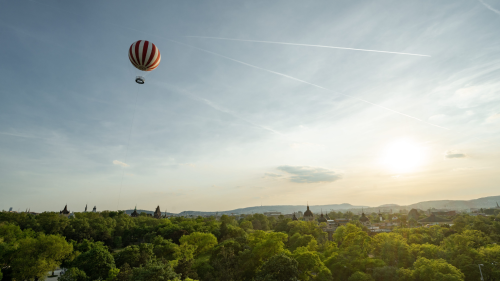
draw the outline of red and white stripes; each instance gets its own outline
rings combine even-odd
[[[140,40],[135,42],[130,46],[129,53],[129,58],[132,64],[138,69],[144,71],[151,71],[158,67],[161,59],[161,55],[157,47],[152,43],[148,41],[144,40]]]

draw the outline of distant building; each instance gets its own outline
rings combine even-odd
[[[68,211],[67,207],[67,203],[62,211],[60,211],[60,215],[69,216],[70,212],[71,211]]]
[[[86,213],[87,211],[87,204],[86,204],[84,212]]]
[[[338,226],[342,226],[347,224],[352,220],[345,218],[338,218],[334,220],[335,222]]]
[[[162,217],[159,205],[158,205],[154,213],[154,218],[158,219],[162,218]]]
[[[373,233],[387,233],[393,231],[390,229],[382,228],[375,226],[371,226],[367,228]]]
[[[437,216],[454,216],[456,215],[456,211],[440,210],[436,211],[431,211],[431,213]]]
[[[293,215],[292,219],[293,221],[297,221],[298,220],[294,212]]]
[[[322,212],[321,213],[320,218],[318,218],[318,222],[321,223],[323,222],[326,223],[328,222],[326,218],[324,216]]]
[[[277,217],[278,219],[281,214],[282,216],[281,212],[274,211],[270,211],[268,212],[264,212],[264,216],[265,215],[268,217],[273,217],[277,219]]]
[[[312,221],[314,220],[314,216],[308,205],[307,206],[307,210],[304,212],[303,219],[307,221]]]
[[[139,215],[137,211],[136,207],[135,207],[133,212],[131,213],[131,217],[138,217]]]
[[[433,225],[449,224],[453,222],[450,220],[439,217],[434,214],[432,214],[428,217],[417,221],[422,224]]]
[[[413,218],[416,221],[418,221],[419,217],[419,213],[417,209],[411,209],[409,213],[408,214],[407,219],[409,220]]]
[[[369,226],[371,225],[370,219],[366,217],[365,213],[363,211],[359,220],[361,223],[362,224],[368,227]]]
[[[98,212],[96,210],[96,206],[94,206],[92,212],[94,213]]]

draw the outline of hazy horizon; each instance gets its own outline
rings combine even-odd
[[[99,210],[167,207],[169,211],[195,210],[216,211],[264,205],[316,205],[348,203],[354,205],[379,206],[385,204],[407,205],[429,200],[469,200],[498,194],[500,178],[500,68],[498,27],[500,23],[500,4],[488,0],[480,1],[271,1],[158,2],[138,7],[131,1],[77,2],[33,0],[4,2],[0,11],[0,31],[4,40],[0,71],[0,208],[58,212],[67,204],[71,211],[96,205]],[[149,40],[159,47],[162,57],[159,67],[147,75],[145,85],[135,84],[135,71],[127,56],[128,47],[137,40]]]

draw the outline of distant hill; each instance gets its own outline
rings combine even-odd
[[[272,205],[270,206],[259,206],[242,208],[231,210],[221,211],[215,212],[193,211],[184,211],[178,214],[181,215],[215,215],[216,213],[221,214],[243,214],[262,213],[266,212],[275,211],[280,212],[284,214],[290,214],[294,212],[302,211],[303,212],[307,209],[307,205]],[[367,206],[354,206],[350,204],[346,203],[341,204],[319,205],[313,205],[309,206],[311,211],[314,213],[319,213],[322,211],[325,213],[334,210],[346,210],[353,209],[370,208]],[[138,214],[142,212],[153,214],[155,211],[141,210],[137,209]],[[126,214],[131,214],[134,210],[125,210]]]
[[[470,200],[446,200],[426,201],[413,204],[407,206],[407,208],[416,208],[425,210],[430,208],[443,209],[455,209],[462,210],[460,209],[481,208],[489,208],[496,207],[497,201],[500,205],[500,196],[491,196]]]
[[[323,205],[311,205],[310,209],[313,213],[328,212],[332,210],[339,211],[345,211],[350,210],[356,213],[360,213],[362,208],[364,208],[365,212],[377,212],[378,210],[387,211],[388,209],[396,212],[401,209],[405,209],[408,211],[413,208],[427,210],[432,208],[441,209],[466,210],[473,208],[489,208],[496,207],[497,201],[500,205],[500,196],[490,196],[481,198],[469,200],[444,200],[426,201],[408,205],[386,204],[377,207],[363,206],[355,206],[348,203]],[[290,214],[294,212],[305,211],[306,209],[306,205],[271,205],[269,206],[256,206],[216,212],[192,211],[184,211],[178,214],[181,215],[215,215],[216,213],[221,214],[244,214],[261,213],[275,211],[285,214]],[[143,212],[153,214],[155,211],[141,210],[136,210],[140,213]],[[131,214],[134,210],[126,210],[126,214]],[[168,213],[169,215],[173,215],[173,213]]]
[[[137,209],[137,212],[140,214],[144,212],[145,213],[153,215],[154,213],[154,211],[146,210]],[[132,209],[130,210],[125,210],[125,213],[130,215],[131,214],[132,214],[134,210]],[[174,213],[167,212],[168,215],[174,215]],[[166,212],[162,212],[162,215],[166,214],[164,213]]]

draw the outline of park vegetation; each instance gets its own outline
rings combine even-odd
[[[353,218],[352,223],[337,228],[330,239],[323,229],[326,225],[315,222],[295,221],[282,216],[277,219],[258,214],[235,217],[224,215],[217,219],[211,217],[155,219],[144,214],[138,217],[131,217],[123,212],[104,211],[100,213],[76,213],[70,218],[49,212],[39,214],[0,212],[0,280],[37,280],[58,267],[67,269],[66,273],[57,278],[61,281],[140,281],[144,280],[263,281],[313,280],[318,281],[344,280],[351,281],[420,281],[443,280],[447,281],[480,280],[479,263],[485,280],[500,280],[500,214],[485,217],[460,214],[455,217],[452,225],[432,226],[410,226],[409,222],[403,221],[389,233],[374,234]],[[345,216],[350,214],[330,213],[331,217]]]

